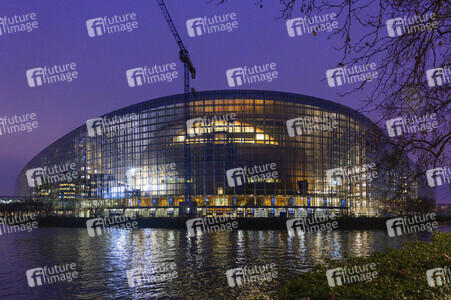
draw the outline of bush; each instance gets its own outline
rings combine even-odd
[[[344,262],[328,260],[324,265],[315,266],[312,272],[296,276],[283,284],[278,297],[284,299],[300,299],[309,297],[311,299],[441,299],[451,299],[451,282],[441,286],[429,287],[426,275],[427,270],[446,266],[451,269],[451,233],[435,232],[431,242],[413,241],[407,242],[402,249],[387,249],[379,253],[375,253],[369,257],[362,258],[352,257],[345,257]],[[368,281],[364,281],[351,284],[344,284],[340,286],[330,287],[327,281],[326,270],[336,268],[370,264],[376,263],[377,278]]]

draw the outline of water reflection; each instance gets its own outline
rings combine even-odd
[[[105,297],[122,298],[144,298],[164,296],[190,298],[240,298],[249,295],[274,295],[281,280],[290,278],[297,273],[307,272],[311,267],[328,259],[342,259],[346,252],[353,256],[365,256],[388,247],[398,248],[414,236],[407,237],[389,238],[385,231],[375,231],[365,230],[304,233],[290,238],[286,231],[226,231],[193,237],[189,237],[186,230],[160,229],[137,229],[130,232],[123,230],[113,231],[94,238],[88,236],[86,229],[72,228],[43,228],[32,232],[1,236],[2,246],[0,281],[0,296],[18,299],[29,299],[34,297],[59,298],[71,298],[88,299]],[[225,274],[228,269],[247,266],[262,265],[276,262],[280,280],[265,283],[261,285],[236,288],[229,288]],[[25,274],[27,269],[76,262],[80,277],[70,284],[64,283],[37,287],[32,289],[28,287]],[[171,282],[162,282],[131,288],[127,285],[126,270],[138,268],[146,269],[171,262],[175,262],[179,276]],[[424,233],[416,237],[425,240],[430,239],[430,234]],[[449,230],[449,226],[441,229]]]

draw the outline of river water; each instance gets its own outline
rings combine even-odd
[[[172,229],[151,229],[115,230],[96,237],[89,237],[85,228],[41,228],[28,232],[0,235],[1,248],[0,265],[0,299],[145,299],[157,297],[187,299],[244,299],[248,297],[273,298],[276,294],[281,282],[290,278],[295,274],[306,272],[314,265],[323,262],[328,258],[342,259],[345,252],[353,256],[365,256],[388,247],[399,248],[408,240],[414,239],[429,240],[432,234],[426,233],[392,238],[387,235],[386,231],[374,230],[333,231],[329,233],[308,233],[290,238],[286,231],[267,230],[257,231],[245,230],[225,231],[193,237],[189,237],[186,230]],[[26,274],[27,270],[47,266],[62,265],[74,263],[79,276],[70,283],[64,281],[32,287],[29,287]],[[232,287],[228,285],[226,271],[233,268],[258,266],[275,264],[278,279]],[[177,277],[172,279],[130,287],[127,279],[126,270],[141,268],[161,271],[158,266],[168,266],[171,262]],[[450,231],[450,225],[438,227],[443,231]]]

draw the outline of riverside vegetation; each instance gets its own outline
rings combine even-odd
[[[425,242],[417,240],[407,242],[402,249],[387,249],[382,252],[375,253],[368,257],[352,257],[346,256],[343,262],[330,260],[321,265],[315,266],[311,272],[296,276],[282,285],[278,298],[283,299],[403,299],[451,299],[451,283],[448,276],[448,281],[441,286],[429,287],[426,274],[427,270],[446,267],[451,269],[451,233],[435,232],[430,242]],[[363,265],[375,263],[379,275],[370,281],[364,281],[351,284],[344,284],[340,286],[329,287],[325,272],[330,269],[346,267],[352,265]]]

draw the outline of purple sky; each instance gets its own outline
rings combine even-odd
[[[28,1],[4,1],[0,3],[1,15],[10,17],[30,13],[37,13],[38,28],[32,31],[0,36],[0,117],[36,113],[39,127],[30,133],[18,133],[0,136],[0,195],[12,195],[14,182],[18,173],[25,164],[44,148],[87,120],[126,106],[155,98],[183,92],[183,67],[178,58],[178,48],[156,1],[149,0],[121,1],[50,1],[40,2]],[[167,5],[180,35],[191,54],[198,75],[191,85],[197,90],[229,89],[225,73],[227,69],[258,64],[276,63],[279,78],[274,81],[243,86],[239,88],[284,91],[314,96],[334,101],[356,109],[360,108],[359,93],[342,99],[336,92],[346,92],[351,86],[329,87],[324,79],[326,70],[337,66],[341,56],[331,45],[339,43],[327,39],[328,32],[320,32],[316,37],[312,35],[289,38],[284,20],[274,18],[279,16],[280,6],[277,1],[265,1],[263,8],[253,4],[257,1],[230,0],[227,4],[218,6],[206,1],[171,1]],[[132,68],[176,62],[179,78],[170,83],[166,82],[132,88],[127,85],[125,71]],[[30,88],[27,83],[26,70],[38,67],[66,64],[76,62],[79,78],[70,83],[61,83]],[[88,36],[86,21],[98,17],[122,15],[136,12],[138,28],[131,32],[124,32],[92,38]],[[206,16],[222,15],[236,12],[238,27],[235,31],[191,37],[187,34],[186,20]],[[443,193],[438,202],[451,202]],[[301,17],[300,12],[292,17]]]

